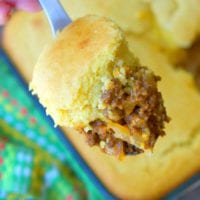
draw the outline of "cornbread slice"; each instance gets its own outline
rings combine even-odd
[[[128,49],[124,35],[120,28],[114,23],[106,18],[89,15],[75,21],[61,32],[57,39],[44,50],[39,59],[34,70],[33,77],[30,87],[34,93],[38,95],[40,102],[46,107],[47,113],[52,116],[56,124],[74,128],[83,133],[87,139],[88,144],[92,146],[97,145],[105,152],[112,155],[137,154],[149,149],[152,149],[157,139],[160,135],[164,135],[164,123],[168,121],[161,94],[157,89],[157,82],[160,78],[155,76],[152,71],[140,65],[138,61]]]

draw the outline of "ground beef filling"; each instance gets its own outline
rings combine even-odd
[[[154,75],[151,71],[144,67],[138,67],[133,70],[128,70],[128,68],[126,72],[127,84],[122,84],[118,78],[112,79],[109,86],[109,89],[105,90],[102,95],[102,101],[105,106],[103,113],[105,117],[113,122],[118,123],[124,126],[127,126],[131,134],[137,133],[142,135],[148,129],[150,134],[148,140],[145,144],[145,148],[152,148],[158,136],[166,134],[163,132],[164,127],[164,123],[170,121],[166,114],[166,112],[160,92],[158,92],[157,87],[157,81],[161,79]],[[100,145],[102,150],[109,154],[115,155],[126,154],[138,154],[143,152],[142,147],[141,149],[133,145],[129,144],[121,139],[114,137],[114,131],[108,127],[106,123],[98,119],[90,123],[91,130],[83,132],[86,135],[87,141],[90,146],[96,145]]]
[[[102,150],[106,153],[112,155],[130,154],[135,155],[143,152],[144,151],[140,149],[132,145],[131,145],[124,141],[120,139],[114,137],[114,133],[113,130],[108,128],[105,122],[104,122],[100,120],[96,120],[92,122],[91,121],[90,125],[92,128],[92,130],[87,131],[89,132],[84,132],[85,136],[86,134],[87,142],[90,146],[99,145]]]
[[[178,67],[181,67],[186,70],[190,72],[193,76],[196,84],[199,89],[200,89],[200,37],[190,48],[183,50],[180,52],[179,53],[180,56],[177,56],[175,61]]]

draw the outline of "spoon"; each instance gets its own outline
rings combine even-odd
[[[59,32],[65,27],[72,22],[72,21],[68,15],[65,11],[59,0],[39,0],[40,4],[44,11],[47,17],[50,24],[53,36],[56,37],[57,33]]]

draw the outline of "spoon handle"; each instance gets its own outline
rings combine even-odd
[[[59,0],[39,0],[40,3],[47,17],[50,24],[53,35],[55,37],[57,33],[58,32],[60,31],[70,23],[71,23],[71,20],[67,13],[65,11],[62,5],[61,5]]]

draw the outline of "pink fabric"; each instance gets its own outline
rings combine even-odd
[[[0,1],[0,25],[5,23],[8,19],[10,15],[12,8],[12,6],[4,2]]]
[[[37,0],[0,0],[0,25],[4,24],[9,18],[13,10],[16,9],[23,10],[31,12],[35,12],[40,10],[41,8]]]

